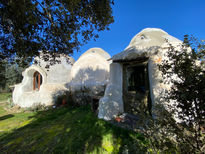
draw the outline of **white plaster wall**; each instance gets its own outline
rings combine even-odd
[[[164,31],[160,29],[156,28],[146,28],[141,31],[133,37],[129,45],[121,52],[113,56],[112,59],[113,61],[120,60],[133,60],[138,58],[139,57],[145,56],[149,57],[151,55],[158,54],[155,52],[163,46],[167,46],[167,44],[172,43],[177,44],[175,43],[179,43],[183,42],[181,41],[176,38],[175,38]]]
[[[65,84],[69,82],[71,79],[71,71],[72,65],[74,62],[74,60],[71,60],[68,64],[68,57],[65,57],[61,56],[60,59],[61,63],[53,65],[47,70],[45,67],[48,63],[40,59],[40,63],[36,65],[33,65],[26,69],[22,74],[23,75],[23,79],[21,83],[15,86],[12,96],[14,104],[18,105],[21,107],[31,107],[38,104],[44,105],[48,106],[54,104],[55,100],[59,94],[63,92],[68,90],[65,86]],[[42,78],[42,83],[39,91],[34,91],[33,88],[33,76],[36,71],[37,71],[41,74]],[[35,58],[38,59],[39,61],[39,58]]]
[[[70,82],[71,78],[71,70],[72,66],[74,63],[75,62],[74,59],[68,56],[67,56],[60,55],[60,57],[55,59],[60,61],[59,65],[58,63],[57,63],[53,65],[50,65],[50,62],[47,62],[42,59],[43,53],[41,53],[40,56],[35,58],[38,62],[37,66],[38,66],[44,70],[47,74],[47,83],[53,83],[51,84],[58,83],[62,83],[62,84]],[[48,65],[50,66],[47,70],[46,65]]]
[[[109,79],[109,75],[110,69],[109,67],[110,63],[107,59],[110,58],[109,54],[104,51],[104,50],[97,48],[92,48],[87,51],[76,61],[71,70],[71,74],[72,78],[70,84],[69,82],[68,86],[71,90],[72,91],[78,91],[85,88],[91,90],[94,94],[97,93],[104,91],[104,86],[108,83]]]
[[[100,56],[105,58],[107,60],[111,58],[109,54],[107,52],[100,48],[96,47],[92,48],[91,48],[86,51],[86,52],[81,55],[79,59],[84,56],[88,54],[96,54],[100,55]]]
[[[62,59],[61,62],[61,64],[56,64],[50,67],[49,71],[47,71],[48,76],[47,79],[47,83],[66,83],[70,82],[71,78],[71,71],[72,65],[68,64],[67,65],[66,59]]]
[[[110,120],[116,115],[124,112],[123,102],[122,93],[122,83],[123,72],[122,65],[118,63],[112,63],[110,66],[110,81],[106,88],[105,92],[104,97],[100,99],[99,104],[99,110],[98,117],[102,119],[109,120]]]
[[[20,97],[18,97],[18,101],[14,104],[20,105],[19,106],[24,108],[31,107],[37,105],[46,105],[44,106],[54,105],[56,97],[61,94],[65,91],[67,91],[67,89],[64,85],[60,84],[42,84],[39,91],[35,91],[25,92],[20,95]]]
[[[183,42],[171,36],[163,30],[154,28],[146,28],[136,35],[133,38],[127,48],[123,51],[113,56],[112,59],[114,61],[124,61],[135,60],[141,57],[149,57],[148,66],[149,80],[152,105],[152,110],[154,114],[155,110],[155,104],[162,102],[162,95],[164,89],[169,89],[171,85],[167,84],[166,85],[162,83],[163,79],[159,70],[157,64],[161,63],[163,59],[166,59],[166,55],[167,47],[169,47],[169,43],[177,47],[177,46]],[[110,73],[111,79],[109,84],[107,85],[104,97],[100,100],[99,105],[99,112],[98,117],[107,120],[111,120],[116,115],[124,111],[123,104],[122,95],[123,97],[122,90],[122,68],[121,64],[117,63],[112,63],[111,66]]]
[[[158,68],[158,64],[160,64],[163,59],[162,53],[162,49],[159,49],[158,52],[158,54],[151,55],[149,58],[148,65],[148,74],[149,78],[150,94],[151,99],[152,103],[152,114],[154,118],[155,116],[155,110],[156,104],[161,103],[162,101],[163,92],[164,88],[167,88],[166,85],[164,85],[162,81],[163,81],[162,75]]]
[[[83,54],[75,64],[73,59],[67,56],[68,57],[61,56],[57,59],[61,61],[61,64],[50,65],[49,69],[46,69],[46,65],[50,63],[45,61],[38,57],[34,58],[38,61],[38,64],[32,66],[26,69],[23,73],[23,78],[22,83],[16,85],[13,94],[13,103],[22,107],[31,107],[38,104],[46,105],[52,105],[59,94],[60,95],[62,92],[70,90],[73,91],[80,90],[85,87],[90,89],[96,95],[104,91],[105,86],[109,80],[109,66],[110,62],[106,60],[110,58],[110,55],[103,50],[99,48],[92,48]],[[42,76],[43,81],[39,91],[33,91],[33,75],[37,70]],[[42,55],[40,53],[40,58]]]
[[[15,86],[14,90],[12,94],[12,96],[14,104],[18,104],[20,102],[19,100],[22,96],[22,94],[26,92],[30,92],[33,91],[33,75],[37,70],[42,76],[42,84],[46,84],[46,77],[47,75],[40,67],[32,65],[32,66],[26,69],[22,74],[23,75],[23,79],[21,83],[16,85]]]

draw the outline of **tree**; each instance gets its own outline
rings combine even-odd
[[[0,77],[1,81],[0,79],[0,92],[9,92],[11,91],[11,87],[9,86],[13,86],[13,85],[21,82],[22,78],[22,73],[25,68],[29,66],[29,62],[25,67],[21,67],[16,63],[12,63],[7,59],[5,59],[5,60],[1,62],[4,64],[0,65],[1,66]]]
[[[24,62],[26,60],[31,61],[33,57],[39,54],[39,51],[48,51],[52,54],[53,53],[58,53],[71,54],[74,50],[78,50],[80,46],[88,41],[92,38],[96,39],[98,36],[97,32],[102,31],[106,29],[109,30],[109,25],[114,21],[113,19],[111,6],[114,2],[110,0],[17,0],[0,0],[0,61],[6,58],[17,59],[13,57],[21,57],[21,62]]]
[[[5,88],[6,83],[5,80],[6,82],[5,75],[6,70],[5,65],[5,61],[0,61],[0,80],[1,78],[0,83],[0,92],[4,90]]]
[[[182,141],[187,146],[183,148],[193,153],[203,153],[205,149],[205,97],[205,64],[205,42],[197,39],[193,37],[186,35],[183,43],[180,48],[176,48],[171,45],[167,54],[168,59],[164,60],[159,67],[162,72],[164,79],[169,78],[172,84],[171,89],[164,92],[169,95],[165,95],[165,101],[169,103],[174,100],[176,103],[174,108],[171,104],[169,107],[177,116],[183,123],[179,124],[181,126],[176,130],[178,131],[180,130],[182,132],[177,132],[177,138]],[[172,78],[172,76],[177,76],[176,78]]]

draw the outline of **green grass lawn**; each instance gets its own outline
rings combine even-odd
[[[4,102],[7,101],[8,98],[11,97],[11,93],[0,93],[0,102]]]
[[[129,153],[145,153],[147,150],[148,143],[142,135],[126,130],[114,126],[109,123],[99,119],[91,112],[89,107],[81,107],[77,108],[67,107],[63,107],[56,109],[51,109],[46,111],[30,112],[23,112],[17,113],[5,111],[6,103],[0,103],[0,153],[81,153],[119,153],[129,151]]]

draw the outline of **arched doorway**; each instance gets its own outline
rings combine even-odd
[[[42,83],[42,78],[41,74],[37,71],[36,71],[33,76],[33,90],[40,90],[40,86]]]

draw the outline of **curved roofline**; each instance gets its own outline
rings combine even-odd
[[[139,34],[143,32],[157,31],[164,32],[162,33],[169,34],[167,32],[159,28],[146,28],[142,30],[137,34]]]
[[[80,56],[78,60],[84,56],[88,54],[92,54],[95,53],[105,58],[106,60],[111,58],[111,57],[106,51],[101,48],[97,47],[93,47],[95,48],[91,48],[89,49]]]
[[[43,78],[43,82],[44,84],[47,83],[47,79],[46,76],[47,78],[47,73],[41,68],[38,66],[32,65],[26,69],[25,72],[23,72],[27,77],[28,75],[28,73],[33,70],[37,71],[41,74]]]
[[[128,46],[121,52],[113,56],[112,59],[113,61],[126,60],[136,58],[140,56],[144,56],[144,53],[148,54],[152,53],[153,50],[157,50],[154,48],[159,48],[164,47],[168,43],[172,44],[175,43],[182,43],[182,41],[168,34],[168,33],[161,29],[157,28],[145,28],[135,35],[131,40]],[[140,43],[141,37],[147,37],[145,36],[151,36],[154,38],[161,38],[159,39],[151,39],[148,37],[145,39],[148,39],[143,42],[142,40],[142,44],[138,44],[138,40]],[[165,41],[167,40],[168,42]]]
[[[133,37],[132,38],[129,44],[124,50],[125,50],[131,46],[132,46],[134,45],[136,41],[135,39],[140,36],[144,34],[142,33],[144,33],[151,32],[149,33],[154,32],[160,32],[164,34],[164,39],[166,39],[170,42],[168,43],[178,42],[182,42],[182,41],[173,36],[169,34],[165,31],[159,28],[146,28],[142,30]]]

